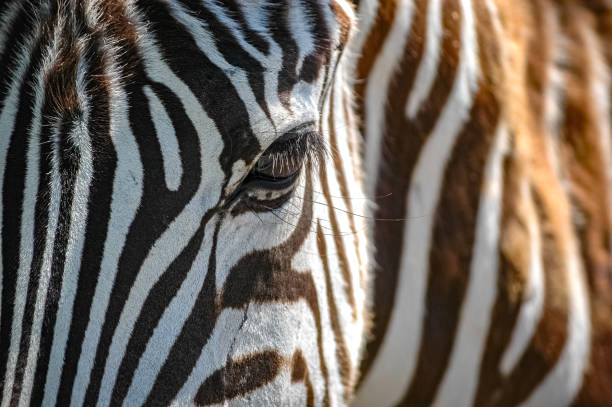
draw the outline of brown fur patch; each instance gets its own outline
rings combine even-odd
[[[606,177],[600,122],[611,118],[595,114],[599,102],[593,92],[592,52],[601,56],[609,76],[612,60],[612,3],[604,0],[494,0],[503,34],[498,37],[491,21],[487,22],[486,0],[473,1],[480,41],[483,74],[499,104],[501,116],[511,135],[511,148],[504,165],[504,193],[499,247],[500,261],[497,297],[482,363],[476,405],[511,405],[527,399],[555,365],[565,346],[570,305],[567,254],[575,238],[578,242],[588,284],[592,327],[591,360],[577,404],[603,406],[612,403],[612,223],[610,217],[610,184]],[[399,218],[413,215],[404,213],[406,191],[412,168],[432,122],[437,119],[435,108],[446,96],[438,80],[423,110],[414,121],[403,120],[403,111],[422,52],[423,16],[428,3],[415,1],[415,18],[403,61],[394,76],[386,107],[383,168],[379,175],[376,196],[394,193],[394,204],[379,198],[376,218]],[[441,287],[442,291],[429,297],[437,299],[434,306],[428,302],[429,318],[438,325],[444,323],[446,315],[461,304],[462,286],[469,263],[458,261],[471,231],[467,225],[454,224],[451,216],[446,219],[444,233],[437,234],[432,243],[431,261],[446,265],[432,268],[428,286]],[[545,291],[544,308],[535,333],[515,368],[507,378],[499,372],[501,358],[509,343],[520,308],[524,304],[529,275],[531,235],[528,226],[530,219],[540,225]],[[382,341],[393,303],[403,225],[375,224],[376,263],[382,269],[375,274],[374,338],[368,345],[363,371],[367,371]],[[357,112],[365,121],[365,91],[369,74],[389,33],[397,6],[397,1],[380,1],[378,14],[358,65]],[[414,384],[403,402],[426,403],[432,399],[442,362],[436,356],[441,350],[425,337]],[[450,82],[456,55],[453,49],[445,49],[438,74]],[[456,165],[466,165],[479,158],[489,138],[484,137]],[[459,206],[469,194],[469,185],[441,196]],[[553,67],[565,78],[558,100],[551,97],[555,84],[550,74]],[[561,123],[556,123],[550,109],[554,103],[561,107]],[[447,241],[449,229],[460,231],[465,240]],[[598,40],[595,47],[584,38],[585,31]],[[470,122],[485,123],[484,115],[473,115]],[[528,194],[521,193],[521,184],[529,188]],[[445,3],[443,9],[446,13],[451,6]],[[453,328],[444,334],[455,335]],[[478,103],[492,104],[490,99]],[[559,51],[566,59],[558,59]],[[611,89],[602,91],[609,96]]]

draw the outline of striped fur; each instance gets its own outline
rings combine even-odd
[[[351,7],[343,1],[88,0],[6,1],[0,5],[0,158],[2,263],[0,309],[1,405],[124,405],[159,404],[343,405],[350,402],[360,369],[362,374],[355,405],[563,405],[608,406],[612,401],[612,156],[610,122],[611,11],[604,0],[360,0],[357,33],[349,42],[349,59],[340,59],[353,24]],[[295,190],[240,189],[276,140],[311,122],[330,154],[312,147]],[[368,337],[365,308],[368,265],[365,234],[374,247],[372,294],[373,327]],[[369,232],[363,222],[364,194],[376,200]],[[347,82],[353,83],[357,100],[353,106]],[[355,125],[365,135],[363,152]],[[368,339],[360,366],[363,333]],[[366,177],[361,187],[361,154]]]
[[[351,45],[351,52],[360,56],[353,65],[358,112],[365,139],[366,192],[377,199],[371,238],[375,247],[373,281],[373,331],[367,346],[355,405],[458,406],[564,405],[607,406],[612,404],[612,150],[610,98],[612,10],[606,2],[565,0],[361,0],[358,16],[361,30]]]
[[[363,334],[367,256],[362,230],[363,200],[348,200],[361,195],[359,143],[350,106],[351,101],[342,54],[353,24],[353,8],[342,0],[227,1],[203,0],[8,0],[0,3],[0,179],[1,191],[0,405],[207,405],[231,403],[261,405],[281,404],[344,405],[352,398]],[[305,126],[311,129],[297,186],[271,190],[256,186],[241,190],[266,148]],[[276,165],[291,165],[292,155]],[[328,154],[314,147],[325,143]]]

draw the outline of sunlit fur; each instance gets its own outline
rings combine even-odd
[[[0,339],[0,405],[205,405],[231,402],[246,405],[344,405],[351,400],[357,377],[364,326],[367,259],[363,218],[365,202],[361,184],[360,145],[351,111],[351,96],[342,55],[354,25],[352,6],[343,0],[229,1],[201,0],[8,0],[0,3],[0,200],[2,252]],[[304,163],[296,189],[287,201],[287,191],[252,190],[239,196],[234,194],[266,148],[291,128],[313,121],[327,152],[314,151]]]
[[[612,153],[610,116],[612,12],[604,0],[360,0],[353,6],[344,0],[7,0],[0,3],[0,203],[1,220],[0,327],[0,405],[342,405],[350,403],[357,384],[356,405],[459,406],[562,405],[605,406],[612,404]],[[296,190],[240,189],[262,153],[286,132],[311,121],[321,137],[308,152]],[[278,157],[299,156],[297,147]]]
[[[607,1],[540,0],[360,0],[358,32],[350,46],[357,111],[364,137],[364,163],[367,195],[376,200],[370,237],[373,248],[373,332],[367,344],[355,405],[458,406],[567,406],[612,406],[612,156],[610,123],[612,11]]]

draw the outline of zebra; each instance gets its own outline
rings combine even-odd
[[[1,405],[132,405],[149,404],[346,405],[357,387],[354,405],[609,405],[611,396],[610,191],[609,67],[610,11],[604,2],[469,0],[362,0],[353,6],[342,0],[239,1],[235,0],[45,0],[6,0],[0,7],[0,156],[2,266],[0,312]]]
[[[448,406],[612,406],[612,134],[610,127],[612,8],[605,1],[537,0],[361,0],[357,16],[359,31],[349,46],[356,111],[364,138],[365,195],[375,199],[369,239],[372,245],[372,331],[365,348],[355,405]]]
[[[354,27],[354,9],[344,0],[260,0],[7,0],[0,3],[0,177],[1,193],[0,406],[208,405],[234,403],[246,405],[344,405],[352,399],[367,321],[366,302],[368,259],[365,231],[366,200],[362,198],[361,149],[344,55]]]

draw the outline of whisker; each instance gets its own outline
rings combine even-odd
[[[328,195],[332,198],[342,199],[355,200],[371,200],[373,201],[379,199],[384,199],[389,197],[393,195],[391,192],[386,194],[372,197],[362,196],[364,197],[355,197],[339,195]],[[313,193],[321,195],[325,195],[322,191],[317,191],[313,189]]]
[[[312,203],[331,207],[333,209],[353,216],[378,222],[401,222],[406,221],[410,219],[419,219],[428,216],[424,214],[416,216],[412,216],[404,218],[377,218],[352,212],[326,203],[312,200]],[[305,200],[303,197],[295,197],[299,199]]]

